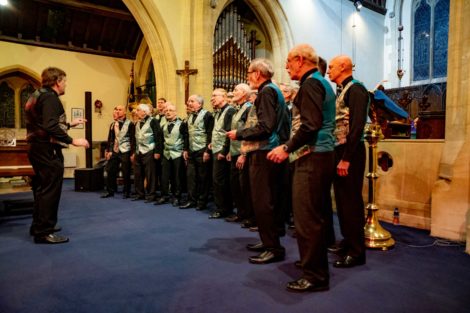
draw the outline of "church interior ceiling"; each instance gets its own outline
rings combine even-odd
[[[138,50],[143,38],[143,33],[132,15],[121,0],[9,0],[10,6],[0,7],[0,40],[30,45],[116,57],[130,59],[135,59]]]

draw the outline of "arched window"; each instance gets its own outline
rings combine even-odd
[[[449,0],[415,0],[413,4],[413,71],[412,80],[415,82],[438,82],[445,81],[447,76],[448,29],[449,27]]]

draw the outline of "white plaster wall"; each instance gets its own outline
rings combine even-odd
[[[384,24],[385,16],[364,8],[357,14],[353,3],[347,0],[279,0],[287,16],[294,38],[294,44],[309,43],[316,49],[318,54],[328,61],[335,56],[341,54],[346,54],[352,57],[355,53],[355,60],[356,68],[354,76],[365,83],[366,87],[370,89],[374,88],[377,83],[384,79],[384,64],[383,60],[384,52],[383,46],[385,29]],[[352,28],[355,23],[356,27]]]

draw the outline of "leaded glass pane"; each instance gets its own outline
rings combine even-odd
[[[0,127],[9,128],[15,128],[15,110],[14,91],[12,88],[11,89],[5,81],[0,84]]]
[[[439,0],[434,9],[434,30],[433,53],[433,78],[443,77],[447,77],[447,68],[448,46],[449,13],[449,0]]]
[[[22,128],[26,128],[26,124],[24,110],[25,105],[30,96],[34,91],[35,90],[33,86],[31,84],[27,84],[21,91],[21,95],[20,93],[21,100],[20,113],[20,127]]]
[[[414,40],[413,63],[413,79],[414,81],[429,79],[430,45],[430,30],[431,8],[425,1],[421,1],[414,14]]]

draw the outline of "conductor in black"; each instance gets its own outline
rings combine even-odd
[[[27,136],[29,146],[28,157],[35,173],[32,184],[34,199],[33,221],[29,231],[34,238],[34,242],[50,244],[64,243],[70,241],[67,237],[53,234],[61,229],[57,225],[58,210],[62,187],[64,168],[64,161],[62,149],[70,144],[77,146],[90,147],[86,138],[74,139],[67,135],[67,129],[87,121],[82,118],[76,118],[70,123],[66,123],[66,117],[64,109],[59,97],[64,94],[66,86],[66,75],[63,70],[53,67],[48,67],[41,73],[42,87],[35,91],[25,105]]]

